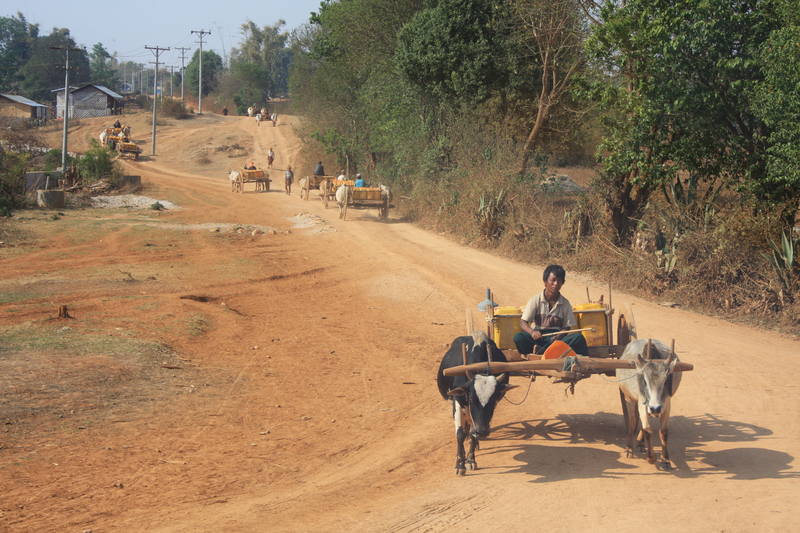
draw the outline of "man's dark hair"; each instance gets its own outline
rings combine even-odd
[[[553,264],[547,266],[544,271],[543,276],[543,281],[547,281],[551,273],[555,275],[558,280],[564,283],[565,279],[565,269],[560,265]]]

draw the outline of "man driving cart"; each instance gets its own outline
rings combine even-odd
[[[548,265],[543,274],[544,288],[542,292],[535,295],[529,300],[522,313],[520,324],[522,330],[514,336],[514,342],[520,354],[543,353],[554,340],[560,340],[566,343],[578,354],[586,355],[588,350],[585,337],[580,333],[574,333],[563,335],[546,335],[555,332],[577,328],[577,323],[571,303],[559,292],[565,281],[565,269],[559,265]]]

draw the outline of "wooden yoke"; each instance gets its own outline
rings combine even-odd
[[[525,372],[543,370],[563,370],[563,359],[551,359],[549,360],[540,360],[486,363],[486,362],[476,363],[447,368],[442,372],[446,376],[465,375],[469,376],[474,373],[485,372],[492,374],[500,374],[506,372]],[[596,358],[581,356],[577,356],[573,371],[581,370],[588,371],[602,371],[622,368],[635,369],[635,361]],[[678,362],[674,371],[693,371],[693,365],[689,363]]]

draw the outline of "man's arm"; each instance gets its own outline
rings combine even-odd
[[[521,319],[520,322],[521,329],[532,337],[534,341],[540,339],[542,335],[541,331],[535,329],[526,321]]]

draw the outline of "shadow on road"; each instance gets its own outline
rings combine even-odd
[[[519,441],[521,443],[484,450],[488,454],[515,452],[514,460],[523,464],[510,470],[540,476],[534,481],[539,483],[582,478],[614,478],[632,475],[648,475],[660,473],[654,466],[652,473],[620,471],[638,467],[619,461],[623,457],[625,444],[624,425],[621,415],[601,412],[587,415],[560,415],[553,419],[536,419],[506,424],[494,429],[491,441]],[[711,443],[743,443],[754,442],[772,435],[772,430],[749,423],[726,420],[712,414],[705,414],[692,417],[675,416],[670,419],[670,454],[675,468],[669,472],[678,477],[696,477],[710,475],[724,475],[731,479],[800,478],[800,471],[790,469],[794,457],[785,452],[759,447],[738,447],[713,451],[704,449]],[[592,443],[620,446],[620,453],[585,446]],[[537,440],[565,444],[557,446],[528,443]],[[644,457],[640,454],[636,458],[646,465]],[[660,452],[660,443],[655,449]]]

